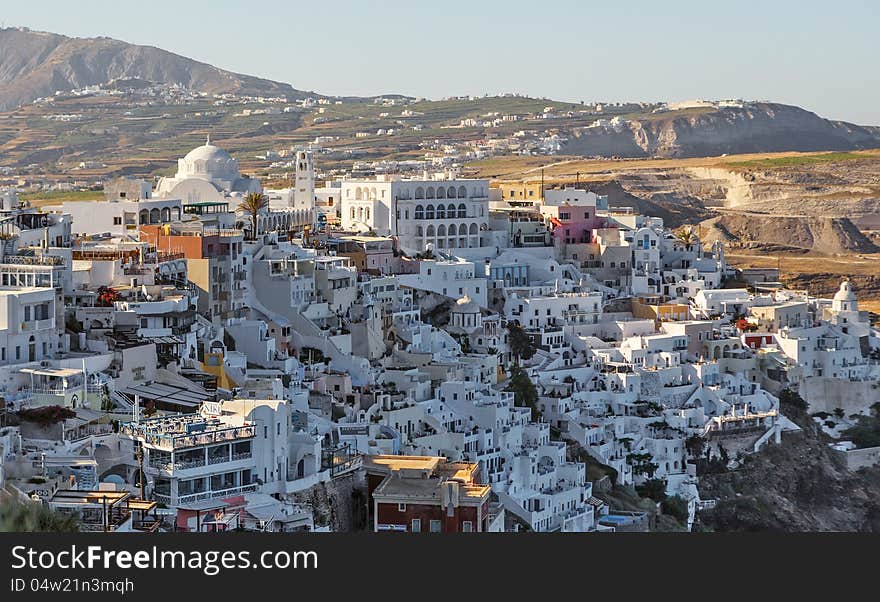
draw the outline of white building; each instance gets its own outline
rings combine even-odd
[[[151,199],[142,200],[78,201],[65,201],[61,208],[63,212],[69,214],[72,221],[71,229],[74,234],[85,235],[109,233],[113,236],[121,237],[130,235],[137,236],[141,226],[162,224],[181,219],[183,214],[183,203],[177,198]]]
[[[378,234],[396,237],[400,249],[409,254],[424,252],[429,245],[438,250],[471,249],[482,247],[481,235],[488,227],[488,209],[489,193],[488,180],[466,179],[442,180],[405,180],[398,177],[384,177],[373,180],[347,180],[342,182],[342,227],[347,230],[374,231]]]

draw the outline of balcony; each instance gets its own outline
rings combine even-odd
[[[21,332],[34,332],[42,330],[55,329],[55,317],[46,319],[26,321],[21,323]]]
[[[243,485],[226,489],[178,496],[177,501],[178,504],[186,504],[209,499],[230,497],[230,496],[257,491],[258,484],[255,483],[247,485]],[[159,494],[155,494],[157,501],[161,501]],[[170,502],[170,496],[161,496],[168,498],[169,502],[164,502],[167,504]]]

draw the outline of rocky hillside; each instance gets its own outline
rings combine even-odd
[[[847,218],[766,215],[746,213],[726,213],[700,223],[699,229],[703,241],[723,240],[730,248],[756,248],[786,250],[799,249],[830,255],[880,252],[879,248]]]
[[[699,108],[637,116],[616,127],[587,127],[574,130],[562,151],[566,154],[588,156],[652,157],[694,157],[761,152],[843,150],[880,147],[880,129],[825,119],[798,107],[773,103],[749,103],[741,107]]]
[[[701,499],[718,499],[717,508],[699,514],[695,530],[730,531],[841,531],[880,532],[880,467],[873,467],[854,473],[842,467],[827,445],[827,440],[802,408],[783,407],[783,411],[803,429],[801,434],[783,435],[783,444],[767,446],[737,469],[715,474],[701,474],[699,487]]]
[[[7,110],[59,91],[65,91],[103,84],[122,78],[134,78],[155,83],[180,84],[192,90],[209,93],[239,93],[249,95],[286,96],[300,96],[305,94],[286,84],[231,72],[150,46],[135,45],[105,37],[95,38],[72,38],[57,34],[14,28],[0,29],[0,110]]]

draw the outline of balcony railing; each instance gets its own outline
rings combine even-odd
[[[133,438],[142,439],[147,445],[162,449],[181,449],[256,437],[256,428],[252,425],[247,425],[217,429],[187,434],[183,433],[175,434],[159,432],[154,432],[152,428],[143,424],[128,423],[120,426],[120,434],[127,435]]]
[[[203,500],[218,498],[228,497],[242,493],[255,492],[258,486],[255,484],[243,485],[226,489],[198,493],[180,496],[178,495],[177,504],[185,504]]]

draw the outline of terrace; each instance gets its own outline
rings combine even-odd
[[[199,414],[191,414],[157,418],[123,424],[120,428],[120,433],[142,442],[153,449],[174,450],[239,441],[254,438],[256,434],[256,427],[250,424],[230,425],[217,418],[205,418]]]

